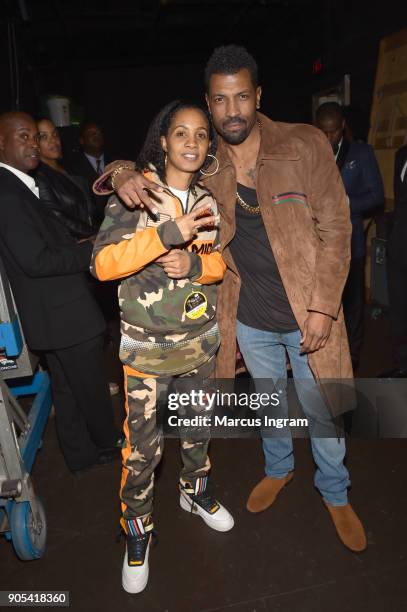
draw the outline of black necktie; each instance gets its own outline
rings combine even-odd
[[[99,177],[102,173],[101,162],[102,164],[101,159],[97,159],[96,162],[96,172]]]

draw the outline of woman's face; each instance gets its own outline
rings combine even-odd
[[[177,112],[173,118],[166,136],[161,136],[161,145],[163,149],[167,154],[167,160],[166,171],[179,171],[193,174],[199,170],[203,165],[205,161],[210,143],[209,140],[209,129],[208,122],[204,114],[199,109],[187,108]]]
[[[55,160],[61,158],[61,143],[58,131],[54,124],[48,120],[42,120],[38,122],[40,156],[43,161],[50,160]]]

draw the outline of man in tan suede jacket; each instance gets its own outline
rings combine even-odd
[[[257,63],[244,48],[230,45],[215,50],[206,66],[206,98],[219,139],[216,157],[202,180],[216,198],[221,215],[221,249],[227,268],[218,296],[218,319],[221,335],[221,346],[217,358],[217,378],[230,378],[235,376],[236,338],[248,370],[259,390],[265,379],[272,380],[281,393],[281,405],[286,414],[286,354],[290,361],[298,397],[310,424],[312,450],[316,466],[315,483],[332,518],[341,541],[355,553],[366,549],[366,538],[363,526],[348,501],[349,474],[344,464],[345,438],[320,432],[334,432],[331,418],[352,407],[346,404],[349,394],[343,393],[344,385],[332,384],[332,379],[352,379],[352,369],[341,303],[341,298],[349,267],[351,227],[348,202],[332,151],[323,133],[309,125],[276,123],[259,113],[261,88],[257,83]],[[284,437],[263,435],[266,475],[254,488],[248,499],[247,509],[255,514],[270,507],[283,487],[292,480],[294,464],[292,441],[289,430]],[[159,188],[130,170],[127,162],[119,162],[107,170],[114,171],[114,186],[125,204],[156,208],[144,188],[154,190],[159,199]],[[311,424],[321,425],[318,435],[313,435]],[[107,178],[103,177],[95,188],[102,190]]]

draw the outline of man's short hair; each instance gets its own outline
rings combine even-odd
[[[256,62],[252,55],[247,51],[245,47],[231,44],[219,47],[215,49],[207,62],[204,75],[205,79],[205,90],[209,91],[209,82],[212,75],[216,74],[231,75],[236,73],[243,69],[247,69],[250,74],[253,86],[256,88],[258,84],[258,67]]]
[[[13,123],[17,119],[22,117],[29,120],[35,121],[32,116],[27,113],[23,111],[7,111],[0,114],[0,125],[1,129],[5,128],[7,124]]]
[[[81,137],[82,137],[85,132],[89,127],[94,126],[95,126],[102,131],[100,124],[96,121],[92,119],[86,119],[80,124],[79,133]]]
[[[323,121],[329,119],[334,119],[338,118],[343,121],[344,117],[344,113],[343,108],[339,103],[333,101],[331,102],[325,102],[319,106],[316,112],[316,121],[318,122]]]

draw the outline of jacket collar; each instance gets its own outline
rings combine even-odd
[[[153,164],[149,164],[149,169],[144,170],[143,174],[147,179],[160,185],[165,191],[167,193],[173,197],[177,197],[171,192],[171,190],[159,177],[156,169]],[[191,195],[196,199],[204,195],[208,194],[208,190],[203,186],[199,184],[201,183],[197,183],[189,190]]]
[[[290,141],[287,129],[282,129],[282,125],[273,121],[261,113],[256,113],[261,126],[261,140],[258,160],[284,160],[291,161],[300,159],[300,154],[294,143]]]
[[[4,163],[0,163],[0,167],[4,169],[18,178],[20,182],[24,184],[38,199],[39,197],[39,191],[34,178],[27,174],[21,171],[16,168]]]
[[[343,167],[346,161],[349,151],[351,143],[345,138],[343,138],[336,160],[337,165],[340,171]]]

